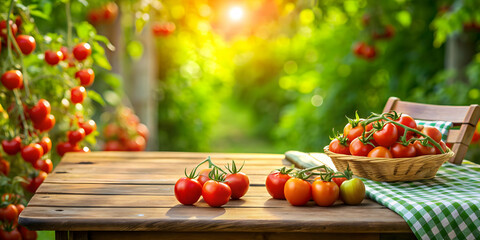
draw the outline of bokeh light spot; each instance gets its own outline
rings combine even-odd
[[[287,61],[284,65],[284,71],[288,74],[293,74],[297,72],[298,67],[296,62],[291,60],[289,61]]]
[[[474,89],[470,89],[468,93],[469,98],[473,99],[477,99],[480,98],[480,90],[475,88]]]
[[[319,95],[313,95],[311,99],[311,102],[313,106],[318,107],[322,105],[323,103],[323,97]]]
[[[300,16],[300,22],[305,25],[309,24],[313,22],[315,18],[313,11],[310,9],[305,9],[301,11]]]
[[[229,8],[229,10],[228,15],[231,20],[235,22],[237,22],[243,19],[244,15],[244,11],[242,7],[236,6]]]

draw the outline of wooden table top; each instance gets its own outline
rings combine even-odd
[[[270,171],[282,166],[284,155],[274,154],[233,154],[211,153],[157,152],[130,153],[124,152],[94,152],[89,154],[69,153],[46,179],[20,216],[20,224],[34,230],[80,231],[161,231],[182,232],[186,231],[201,232],[312,232],[335,233],[341,232],[358,233],[411,233],[409,227],[401,217],[392,211],[368,199],[358,206],[349,206],[339,203],[332,207],[319,207],[310,202],[306,207],[292,207],[285,201],[272,199],[266,191],[265,180]],[[251,184],[249,191],[241,200],[232,200],[220,208],[211,208],[202,200],[191,206],[182,206],[175,198],[173,188],[176,181],[183,176],[184,168],[191,169],[208,156],[216,163],[222,165],[233,160],[246,163],[243,171],[249,176]]]

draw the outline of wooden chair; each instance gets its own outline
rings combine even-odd
[[[469,106],[447,106],[417,103],[402,101],[398,98],[394,97],[390,97],[385,106],[383,111],[388,112],[393,110],[399,113],[404,113],[409,115],[416,119],[435,121],[445,121],[452,122],[455,129],[450,129],[447,138],[446,142],[452,144],[452,149],[455,154],[449,161],[459,165],[461,164],[465,156],[474,133],[476,125],[480,117],[480,107],[476,103]]]

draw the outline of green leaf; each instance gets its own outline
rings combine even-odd
[[[76,29],[78,37],[83,41],[88,41],[92,38],[95,38],[96,33],[96,29],[89,23],[85,21],[76,25]]]
[[[87,94],[89,97],[90,98],[94,101],[98,103],[103,106],[105,105],[105,102],[101,96],[101,95],[96,92],[92,90],[89,90]]]
[[[91,55],[94,60],[95,64],[105,69],[110,70],[111,70],[111,66],[109,62],[105,56],[106,55],[102,54],[95,53]]]
[[[34,10],[30,11],[30,14],[33,16],[41,18],[45,20],[49,20],[49,16],[42,12],[38,10]]]
[[[103,42],[109,50],[114,51],[115,51],[115,46],[111,44],[111,43],[108,38],[102,35],[95,35],[94,39],[100,42]]]

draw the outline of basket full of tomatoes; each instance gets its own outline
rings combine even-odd
[[[410,181],[434,178],[440,166],[455,155],[442,140],[442,133],[435,127],[417,125],[412,117],[405,114],[393,113],[373,114],[368,119],[360,119],[357,114],[356,119],[350,119],[342,134],[336,133],[329,145],[324,148],[325,153],[330,157],[338,170],[343,171],[349,166],[355,175],[377,181]]]

